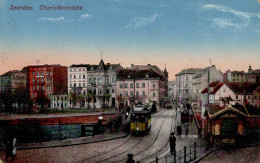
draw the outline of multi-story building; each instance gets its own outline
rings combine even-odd
[[[225,71],[227,72],[223,74],[224,83],[225,82],[234,82],[239,83],[244,82],[248,82],[248,76],[246,72],[242,71],[233,71],[227,70],[229,71]]]
[[[87,73],[88,67],[91,65],[87,64],[82,64],[76,65],[74,64],[69,67],[68,68],[68,90],[69,102],[68,106],[71,107],[85,107],[87,92]],[[73,102],[73,98],[77,97],[76,96],[80,97],[80,101],[74,102],[76,106],[74,106]]]
[[[118,75],[117,86],[117,91],[118,97],[117,99],[118,105],[132,105],[135,103],[141,103],[143,104],[156,102],[157,104],[162,106],[167,98],[166,94],[168,89],[168,74],[166,70],[164,72],[157,67],[158,66],[147,64],[149,65],[133,65],[132,63],[131,67],[126,68],[125,70],[121,70]]]
[[[216,69],[215,65],[213,65],[206,68],[205,68],[201,71],[192,77],[193,83],[193,102],[197,102],[197,105],[200,106],[201,106],[202,102],[201,101],[201,91],[208,87],[209,83],[216,81],[223,81],[223,73],[220,71]]]
[[[193,78],[196,74],[204,72],[204,69],[200,68],[188,68],[190,69],[185,69],[180,72],[174,76],[176,76],[176,101],[181,102],[189,101],[192,102],[195,97],[194,96]]]
[[[88,105],[94,108],[102,108],[105,106],[115,106],[116,102],[116,84],[117,74],[123,67],[119,64],[112,64],[108,63],[105,65],[103,60],[101,58],[99,65],[91,65],[88,67],[87,78],[87,88],[88,92],[87,97],[88,97],[87,104]]]
[[[224,82],[234,82],[239,83],[248,82],[257,84],[260,83],[260,71],[259,69],[253,70],[251,66],[249,66],[248,72],[240,71],[231,71],[229,70],[225,72],[227,73],[224,73]]]
[[[253,67],[249,66],[248,73],[248,82],[253,83],[259,84],[260,82],[260,69],[252,70],[252,68]]]
[[[19,71],[15,70],[13,71],[9,71],[5,73],[2,75],[1,76],[1,89],[2,93],[11,93],[12,89],[11,84],[12,82],[11,81],[12,77],[11,79],[13,73],[17,72]]]
[[[67,76],[68,78],[67,71],[67,67],[58,65],[48,65],[44,64],[46,65],[34,65],[28,66],[28,71],[27,75],[28,83],[28,87],[31,99],[35,101],[39,95],[43,95],[48,98],[50,99],[55,95],[62,95],[67,94],[68,85]]]
[[[176,99],[176,82],[174,79],[173,81],[169,81],[168,84],[168,95],[170,99],[171,102],[174,102]]]

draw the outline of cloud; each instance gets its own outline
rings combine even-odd
[[[239,18],[249,19],[254,16],[260,18],[260,13],[254,13],[244,12],[236,10],[233,9],[222,5],[207,4],[201,7],[203,8],[201,9],[206,10],[215,10],[227,13],[229,13],[236,14],[234,15],[241,17]]]
[[[77,21],[82,20],[89,18],[92,18],[92,16],[88,14],[83,14],[85,15],[81,15],[78,19],[79,20]]]
[[[138,17],[131,19],[127,25],[125,27],[127,28],[132,27],[136,28],[144,26],[148,24],[151,24],[155,22],[156,20],[160,15],[161,14],[155,14],[153,15],[152,15],[148,17]]]
[[[38,18],[38,21],[54,21],[52,22],[59,21],[63,21],[64,19],[64,17],[60,17],[58,18]]]
[[[221,28],[219,29],[231,28],[242,29],[248,26],[252,17],[258,17],[260,20],[260,13],[256,13],[244,12],[236,10],[233,9],[222,5],[209,4],[203,5],[202,8],[204,10],[216,10],[221,12],[234,14],[237,17],[233,19],[221,18],[215,18],[212,20],[212,24],[216,27]]]
[[[233,27],[237,29],[241,29],[247,26],[247,24],[243,23],[236,23],[229,19],[224,18],[226,19],[220,18],[217,18],[213,19],[213,25],[217,26],[218,28],[223,29]]]

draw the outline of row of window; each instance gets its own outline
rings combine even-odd
[[[142,91],[142,96],[146,96],[145,91]],[[130,96],[134,96],[133,93],[133,91],[130,91]],[[129,96],[128,93],[128,91],[126,91],[125,94],[125,96]],[[136,96],[139,96],[139,91],[136,91]],[[120,92],[120,96],[122,97],[123,96],[123,92]],[[153,97],[157,96],[156,95],[156,93],[153,93]]]
[[[76,72],[77,71],[77,69],[70,69],[70,72]],[[79,72],[80,71],[83,70],[81,71],[86,71],[86,69],[78,69]]]
[[[44,71],[36,71],[36,75],[39,76],[39,75],[44,76]],[[46,71],[46,75],[50,75],[51,77],[52,73],[53,72],[50,72]],[[35,76],[35,71],[34,72],[33,70],[32,75]]]
[[[119,83],[121,89],[122,88],[125,87],[123,88],[128,88],[128,83]],[[136,88],[140,88],[140,84],[138,83],[136,83]],[[130,88],[133,88],[133,85],[135,84],[131,83],[130,84]],[[142,83],[142,88],[145,88],[145,83]],[[153,88],[155,88],[155,84],[153,84]]]
[[[72,83],[70,83],[70,88],[75,87],[77,87],[77,84],[75,82],[72,86]],[[85,83],[84,82],[82,86],[80,82],[78,86],[79,87],[86,87]]]
[[[45,90],[43,85],[41,86],[37,85],[36,88],[34,85],[32,88],[34,92],[35,88],[37,91],[40,90],[44,91]],[[46,88],[47,90],[51,90],[53,88],[51,86],[47,86]]]
[[[41,83],[39,82],[44,83],[44,78],[38,78],[37,81],[37,83]],[[51,82],[51,79],[50,78],[46,78],[46,82]],[[35,83],[35,79],[33,77],[32,82],[33,83]]]
[[[70,79],[76,79],[77,79],[77,76],[75,75],[70,75]],[[80,80],[82,76],[84,80],[85,79],[85,75],[81,76],[80,74],[78,80],[79,78]],[[73,77],[74,78],[72,78],[72,77]]]

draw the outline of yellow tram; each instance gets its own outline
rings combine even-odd
[[[130,131],[131,129],[132,134],[144,134],[148,133],[151,127],[151,106],[149,105],[139,105],[135,107],[131,114]]]

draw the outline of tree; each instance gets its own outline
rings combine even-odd
[[[70,92],[70,97],[72,101],[74,108],[75,106],[78,101],[76,92]]]
[[[77,100],[80,104],[80,107],[83,107],[83,103],[85,102],[85,96],[81,94],[77,95]]]
[[[86,98],[88,103],[88,107],[89,109],[89,104],[92,100],[93,96],[92,93],[88,93],[87,97]]]
[[[50,103],[50,99],[44,95],[44,92],[38,92],[36,100],[37,105],[40,106],[40,110],[41,112],[45,112],[46,110],[44,109],[48,107]]]
[[[105,98],[106,106],[109,106],[109,102],[112,95],[108,93],[104,95],[106,96],[103,98]]]

